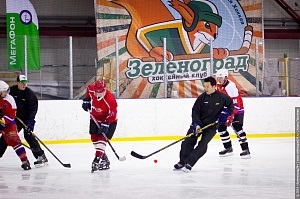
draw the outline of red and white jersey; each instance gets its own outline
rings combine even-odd
[[[237,114],[244,113],[244,109],[242,97],[240,96],[239,91],[235,84],[235,83],[231,82],[233,81],[227,80],[223,85],[218,83],[217,85],[217,89],[221,92],[222,92],[228,95],[233,101],[235,109],[234,108],[234,113]]]
[[[114,96],[110,91],[106,89],[106,93],[104,97],[101,99],[97,99],[97,96],[95,95],[94,88],[95,84],[92,84],[87,87],[86,96],[87,99],[91,99],[91,113],[99,123],[104,122],[104,121],[109,123],[116,122],[117,120],[117,104],[116,100]]]
[[[4,130],[7,131],[15,130],[16,127],[15,120],[17,108],[14,98],[11,95],[7,94],[5,98],[1,98],[0,101],[0,119],[4,120],[5,122]]]

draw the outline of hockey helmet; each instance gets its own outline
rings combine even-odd
[[[212,3],[208,1],[190,1],[187,5],[191,8],[195,15],[191,26],[189,27],[188,28],[184,22],[183,25],[184,29],[188,32],[192,31],[195,29],[198,22],[199,21],[207,21],[212,23],[218,26],[219,27],[221,27],[222,23],[222,18],[219,14],[216,6]],[[185,21],[183,18],[183,22]]]
[[[95,83],[94,90],[96,93],[104,93],[102,92],[106,91],[106,83],[105,82],[101,80],[97,80]]]
[[[5,82],[1,80],[0,81],[0,92],[7,91],[9,90],[9,85]]]
[[[217,71],[216,75],[217,79],[219,77],[223,78],[228,77],[228,70],[226,69],[221,69]]]

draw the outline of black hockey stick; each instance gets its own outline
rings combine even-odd
[[[187,138],[191,137],[194,134],[192,133],[189,134],[182,138],[164,147],[163,147],[160,149],[148,155],[144,156],[137,153],[133,151],[131,151],[131,155],[134,157],[138,158],[139,159],[145,159],[165,149],[181,141],[186,139]],[[197,133],[201,133],[204,130],[218,123],[218,121],[211,123],[198,130]]]
[[[52,155],[61,165],[67,168],[71,168],[71,164],[67,163],[69,164],[66,164],[62,162],[61,161],[46,145],[31,131],[31,132],[35,139],[41,143]],[[16,117],[19,122],[25,127],[23,128],[27,130],[27,126],[25,124],[20,118]]]
[[[118,155],[113,147],[110,142],[106,135],[107,134],[105,134],[102,132],[101,132],[103,137],[104,137],[111,148],[115,155],[119,161],[125,161],[126,159],[126,157],[125,156],[121,157],[118,156],[120,155]],[[97,125],[98,129],[100,129],[100,126],[93,115],[90,113],[90,115],[96,125]]]

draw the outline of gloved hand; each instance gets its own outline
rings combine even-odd
[[[34,119],[30,119],[28,122],[27,127],[25,130],[25,133],[29,134],[30,136],[34,130],[35,122],[35,120]]]
[[[202,122],[198,121],[193,121],[192,124],[193,134],[196,135],[202,131],[199,131],[199,129],[201,129],[204,125],[203,126]]]
[[[83,111],[84,109],[87,113],[90,109],[91,111],[91,99],[84,98],[83,101],[82,105]]]
[[[225,124],[227,126],[231,126],[232,123],[234,119],[234,115],[232,112],[232,114],[228,116],[226,121]]]
[[[5,119],[4,118],[0,118],[0,126],[4,127],[5,125]]]
[[[5,126],[5,119],[1,118],[0,121],[0,130],[3,130]]]
[[[106,122],[102,122],[100,125],[100,128],[98,132],[99,135],[102,135],[102,133],[107,134],[110,124]]]
[[[218,116],[220,125],[221,124],[225,124],[227,120],[227,118],[231,115],[231,111],[229,109],[225,108],[224,108],[220,114]]]

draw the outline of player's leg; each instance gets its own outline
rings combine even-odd
[[[2,135],[4,138],[8,146],[12,146],[16,153],[20,159],[22,163],[21,167],[25,170],[29,170],[31,169],[30,164],[27,157],[25,149],[21,144],[21,141],[18,135],[17,131],[10,131],[8,132],[4,132],[6,133]],[[8,135],[9,133],[9,137]]]
[[[38,160],[34,162],[34,164],[36,167],[40,167],[47,166],[48,164],[48,160],[46,157],[46,156],[39,143],[32,133],[30,132],[25,131],[25,129],[23,129],[24,131],[24,137],[26,141],[29,145],[33,154],[33,156]],[[22,125],[17,119],[16,125],[17,123],[17,127],[19,133],[23,127],[23,123]]]
[[[100,161],[102,157],[105,153],[106,143],[107,143],[104,137],[98,134],[98,127],[94,122],[93,120],[90,120],[90,127],[89,132],[91,136],[91,140],[95,149],[95,156],[93,160],[91,168],[92,168],[92,172],[97,171],[99,168]]]
[[[99,170],[105,170],[110,168],[110,162],[106,153],[104,153],[101,158],[101,160],[99,166]],[[117,123],[118,122],[113,122],[115,123],[111,123],[109,127],[108,131],[106,135],[110,141],[113,136],[116,129]]]
[[[236,115],[234,120],[232,124],[233,129],[237,136],[239,140],[240,145],[242,149],[242,153],[240,154],[241,158],[246,159],[251,158],[249,149],[248,142],[246,135],[246,134],[243,129],[243,122],[244,114],[239,114],[237,115]]]
[[[216,127],[212,127],[206,130],[201,134],[201,138],[194,150],[193,150],[185,161],[185,166],[183,169],[184,172],[189,172],[199,159],[207,152],[208,144],[216,134]]]
[[[48,160],[45,155],[44,151],[42,150],[40,145],[33,135],[31,133],[29,134],[25,132],[24,133],[24,137],[27,142],[29,145],[35,158],[38,160],[34,162],[34,164],[36,167],[40,167],[48,165]]]
[[[1,133],[0,137],[1,135],[0,140],[0,158],[3,156],[7,148],[7,144],[4,138],[4,135],[3,137]]]
[[[227,130],[227,126],[224,124],[219,124],[218,131],[218,132],[220,135],[220,137],[224,147],[224,150],[220,151],[219,154],[222,157],[230,156],[233,155],[232,143],[230,137],[229,132]]]
[[[198,137],[192,136],[188,138],[187,138],[181,143],[181,147],[179,155],[180,159],[178,163],[174,165],[174,170],[180,170],[184,167],[185,163],[185,161],[193,150],[195,145],[196,145]],[[187,135],[193,132],[192,126],[191,125],[188,131],[187,130]]]

